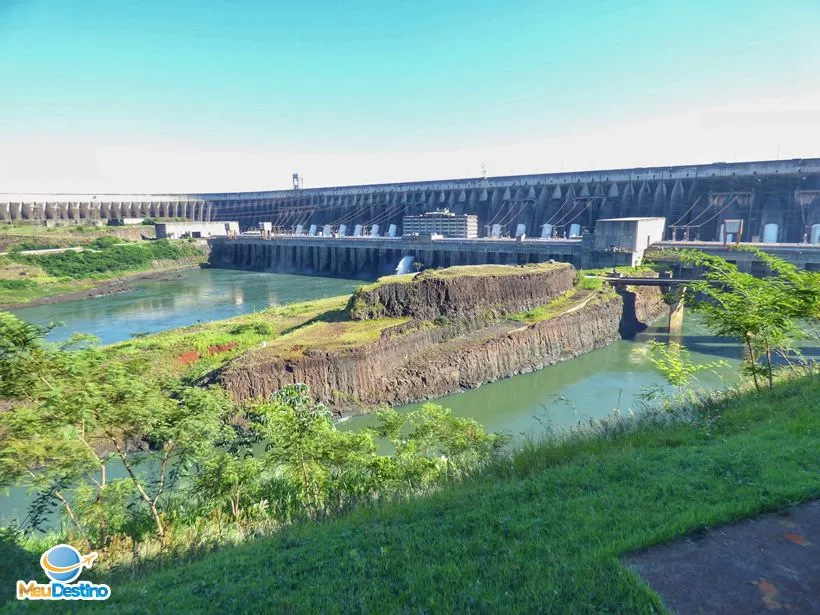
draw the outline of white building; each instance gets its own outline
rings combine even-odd
[[[593,238],[593,250],[597,252],[623,252],[632,254],[631,265],[635,266],[641,262],[644,253],[650,245],[663,240],[666,219],[662,217],[629,217],[625,218],[601,219],[596,222]]]
[[[464,214],[458,215],[446,209],[439,211],[427,212],[421,215],[403,217],[403,236],[417,235],[423,235],[439,234],[449,238],[476,238],[478,234],[478,225],[477,216]]]
[[[239,233],[239,222],[173,222],[171,223],[159,223],[155,225],[157,239],[177,239],[185,237],[200,238],[204,238],[234,235]]]

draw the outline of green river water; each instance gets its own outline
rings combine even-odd
[[[105,344],[127,339],[132,333],[151,332],[224,318],[263,309],[269,305],[350,293],[362,281],[211,269],[195,269],[170,274],[161,280],[139,281],[132,292],[91,299],[11,310],[21,318],[40,323],[60,321],[65,324],[49,334],[49,339],[58,340],[76,332],[93,333]],[[547,426],[563,428],[606,415],[617,408],[625,413],[639,406],[638,396],[646,386],[664,384],[646,357],[646,341],[651,338],[666,339],[661,322],[632,340],[621,340],[609,346],[536,372],[506,379],[471,390],[437,399],[436,403],[452,408],[456,415],[474,417],[489,431],[506,432],[515,437],[526,435],[537,437]],[[721,373],[701,375],[701,385],[720,387],[724,378],[732,378],[741,353],[737,343],[709,335],[696,319],[687,316],[681,341],[688,347],[696,361],[726,360],[732,365]],[[11,488],[7,494],[0,494],[0,526],[23,518],[30,498],[22,488]],[[372,423],[372,416],[352,417],[341,424],[343,429],[357,429]]]

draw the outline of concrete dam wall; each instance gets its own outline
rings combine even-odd
[[[490,242],[483,240],[462,240],[425,242],[402,239],[370,238],[277,237],[275,241],[243,237],[239,239],[214,238],[208,241],[211,248],[210,265],[217,267],[262,271],[373,279],[380,276],[393,274],[403,257],[412,255],[414,263],[423,264],[425,268],[442,268],[464,265],[520,265],[546,262],[550,260],[571,263],[577,267],[584,266],[582,239],[516,242],[512,241]]]
[[[631,216],[665,216],[671,239],[681,239],[720,240],[723,219],[743,219],[743,241],[794,242],[820,237],[820,158],[806,159],[606,170],[352,186],[237,193],[86,195],[46,194],[0,194],[0,220],[66,220],[75,222],[128,217],[178,217],[194,220],[238,220],[243,228],[255,228],[258,222],[272,222],[277,228],[291,230],[317,225],[379,227],[382,236],[391,223],[401,231],[402,217],[442,208],[477,215],[480,234],[485,235],[489,224],[499,224],[512,234],[521,223],[529,236],[540,236],[546,223],[560,238],[584,228],[593,230],[598,219]]]

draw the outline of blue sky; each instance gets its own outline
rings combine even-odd
[[[490,175],[587,168],[820,155],[820,2],[745,0],[523,2],[454,1],[340,2],[184,1],[0,0],[0,191],[191,191],[261,189],[288,186],[291,171],[301,171],[308,186],[478,175],[484,162]]]

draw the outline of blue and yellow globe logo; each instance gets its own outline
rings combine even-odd
[[[60,544],[51,548],[42,554],[40,562],[41,566],[50,580],[65,583],[71,583],[79,577],[83,567],[90,567],[89,556],[81,556],[80,552],[72,546],[65,544]],[[96,552],[92,555],[96,556]]]

